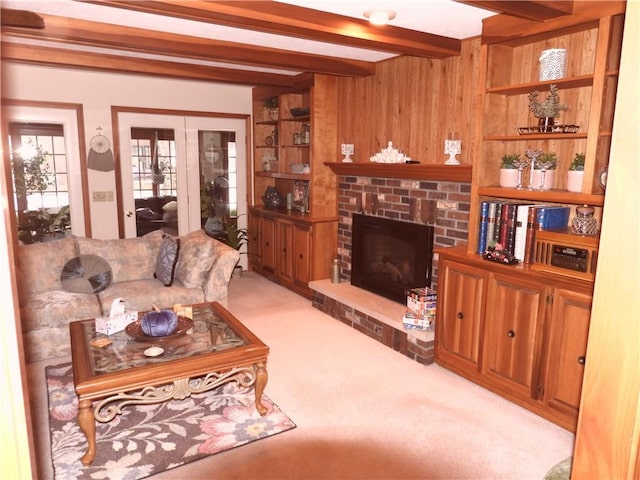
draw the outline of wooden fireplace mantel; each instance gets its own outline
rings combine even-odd
[[[472,164],[455,165],[433,164],[386,164],[371,162],[337,163],[336,162],[323,162],[327,166],[337,175],[345,175],[390,178],[411,179],[439,181],[464,182],[471,183],[472,171]]]

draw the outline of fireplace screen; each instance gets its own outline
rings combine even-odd
[[[409,288],[430,286],[433,249],[433,226],[399,221],[378,217],[354,214],[352,236],[352,260],[351,283],[357,286],[402,303],[406,302],[405,289]]]

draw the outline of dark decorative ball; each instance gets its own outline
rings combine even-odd
[[[178,316],[171,310],[162,310],[158,311],[152,311],[145,314],[141,320],[141,326],[142,330],[146,335],[151,336],[158,337],[170,335],[174,333],[178,324]]]
[[[266,208],[272,209],[276,209],[280,207],[282,203],[282,198],[280,194],[276,188],[272,186],[268,186],[262,198]]]

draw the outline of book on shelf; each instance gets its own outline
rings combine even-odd
[[[491,202],[485,201],[481,202],[479,231],[478,238],[477,253],[480,254],[484,253],[487,247],[487,233],[488,221],[489,203]]]
[[[487,220],[487,227],[486,231],[487,241],[487,247],[494,247],[495,245],[494,233],[496,220],[496,210],[497,202],[489,201]]]
[[[503,249],[512,254],[514,253],[515,245],[516,214],[517,210],[517,204],[509,203],[511,204],[507,204],[507,214],[506,235],[505,242],[503,245]]]
[[[527,204],[513,202],[483,201],[481,207],[477,252],[481,254],[497,245],[503,250],[513,255],[522,262],[530,264],[533,245],[535,239],[535,230],[548,230],[563,229],[567,227],[570,214],[570,207],[558,205]]]
[[[528,209],[525,245],[524,257],[523,262],[528,264],[532,263],[534,257],[533,252],[535,240],[536,218],[537,214],[535,206]]]
[[[495,246],[500,240],[501,218],[502,206],[502,202],[496,202],[491,202],[495,204],[495,213],[494,228],[492,241],[490,245],[491,247],[495,247]]]
[[[522,262],[524,262],[527,242],[527,222],[529,214],[529,210],[534,209],[536,205],[526,204],[517,205],[517,207],[515,226],[514,252],[512,252],[515,257]]]
[[[570,213],[570,208],[565,206],[544,205],[546,206],[536,206],[537,215],[536,217],[537,229],[542,230],[548,230],[563,229],[567,227]]]

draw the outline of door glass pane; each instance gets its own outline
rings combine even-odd
[[[26,244],[41,242],[62,237],[71,232],[68,169],[63,126],[57,124],[9,123],[9,139],[12,179],[17,220],[18,238],[21,243]]]
[[[201,216],[203,228],[212,236],[223,239],[227,238],[227,225],[231,223],[235,224],[237,218],[238,204],[237,187],[238,189],[236,146],[236,133],[232,131],[198,130],[198,136],[200,176]]]
[[[178,235],[177,193],[176,154],[175,135],[173,129],[159,128],[131,128],[131,154],[133,193],[136,211],[136,222],[137,236],[141,236],[154,230],[160,229],[173,235]]]

